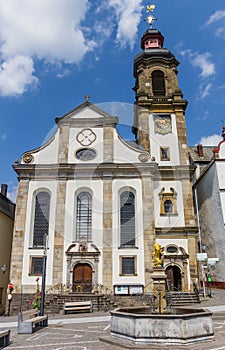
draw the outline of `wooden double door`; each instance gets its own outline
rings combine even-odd
[[[86,293],[90,293],[92,290],[92,269],[90,265],[85,263],[79,263],[75,265],[73,272],[73,289],[72,287],[73,292]]]

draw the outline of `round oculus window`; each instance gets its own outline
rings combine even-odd
[[[177,253],[178,249],[176,246],[170,245],[171,246],[167,246],[166,251],[167,249],[167,253]]]
[[[93,149],[85,148],[84,148],[77,150],[75,153],[75,157],[80,160],[84,161],[88,161],[94,159],[96,156],[96,151]]]

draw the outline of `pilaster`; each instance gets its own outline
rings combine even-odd
[[[154,249],[155,238],[154,223],[154,207],[153,188],[153,184],[152,179],[150,175],[142,175],[142,190],[143,212],[143,219],[144,241],[144,262],[145,284],[147,287],[145,288],[145,292],[148,292],[152,290],[152,286],[148,283],[151,281],[152,277],[153,264],[152,259],[152,253]]]
[[[103,257],[102,255],[103,269],[102,277],[104,286],[112,290],[112,261],[113,257],[112,252],[112,177],[107,177],[103,179]]]
[[[184,207],[184,212],[185,226],[195,226],[196,222],[195,223],[194,209],[193,196],[192,187],[191,183],[189,179],[183,179],[182,182],[183,203]]]
[[[103,129],[103,161],[106,162],[113,162],[114,152],[114,128],[115,127],[106,125]]]
[[[53,266],[53,286],[57,284],[62,282],[63,274],[63,270],[64,248],[64,240],[65,232],[64,234],[65,212],[66,190],[66,180],[58,180],[57,196],[56,209],[55,232],[54,233],[54,243]]]
[[[180,108],[179,112],[176,107],[175,109],[176,116],[177,132],[178,142],[179,146],[180,162],[181,165],[188,165],[189,163],[188,147],[187,142],[186,128],[186,124],[184,112],[183,108]]]
[[[58,163],[67,163],[68,161],[68,156],[69,140],[69,136],[70,126],[68,125],[61,125],[59,129],[59,140],[58,159]]]
[[[18,187],[18,192],[16,206],[15,219],[15,223],[14,227],[12,247],[11,262],[11,268],[10,279],[13,284],[14,288],[14,292],[21,292],[22,276],[23,261],[24,247],[24,239],[25,229],[26,217],[27,203],[29,184],[29,180],[19,180]]]

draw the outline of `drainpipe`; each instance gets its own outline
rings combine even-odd
[[[194,192],[195,196],[196,213],[197,217],[198,233],[198,237],[200,249],[200,253],[204,252],[202,250],[201,230],[200,228],[199,213],[197,197],[197,192],[195,188]],[[204,270],[202,262],[200,260],[199,264],[200,262],[201,271],[203,286],[203,293],[204,299],[206,296],[205,279],[204,276]]]

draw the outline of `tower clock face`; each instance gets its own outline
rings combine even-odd
[[[84,146],[88,146],[92,144],[96,139],[96,134],[90,129],[84,129],[78,133],[77,136],[77,140],[80,144]]]

